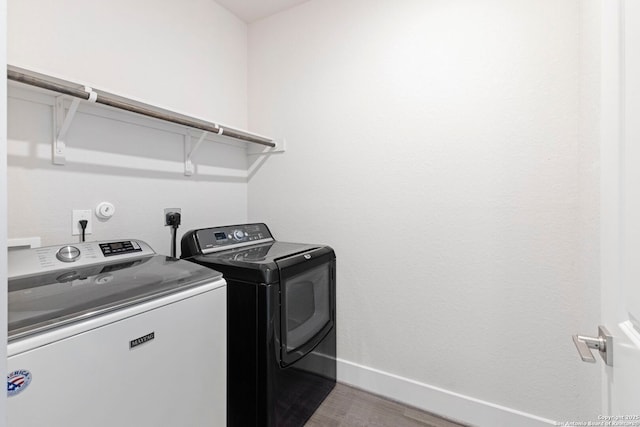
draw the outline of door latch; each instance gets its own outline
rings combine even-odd
[[[604,326],[600,325],[598,328],[598,337],[594,337],[578,335],[573,335],[572,338],[583,362],[595,363],[596,361],[590,349],[596,349],[599,351],[600,355],[607,365],[612,366],[613,364],[613,337]]]

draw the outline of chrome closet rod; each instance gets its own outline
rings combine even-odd
[[[123,98],[119,99],[115,96],[112,96],[93,90],[97,95],[95,102],[142,115],[209,132],[215,134],[219,134],[244,141],[272,147],[276,145],[271,139],[247,133],[239,130],[189,117],[173,112],[153,107],[140,103],[134,104]],[[43,75],[18,68],[19,67],[7,66],[7,78],[11,80],[86,100],[90,99],[90,94],[82,88],[72,86],[72,84],[58,79],[49,78]]]

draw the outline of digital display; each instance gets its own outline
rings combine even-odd
[[[124,254],[134,252],[139,252],[143,250],[140,247],[136,242],[128,241],[120,241],[122,242],[100,243],[100,248],[104,256],[108,256]]]
[[[214,235],[217,241],[226,240],[227,238],[226,233],[222,232],[218,232],[214,234]]]

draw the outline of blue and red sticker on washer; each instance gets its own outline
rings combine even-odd
[[[32,379],[32,376],[29,370],[20,369],[12,372],[7,375],[7,393],[8,397],[14,396],[20,393],[26,389],[29,385]]]

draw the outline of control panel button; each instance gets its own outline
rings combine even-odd
[[[243,240],[246,236],[243,230],[237,229],[238,230],[234,230],[233,235],[236,240]]]
[[[72,262],[76,260],[80,255],[80,251],[77,247],[68,245],[59,249],[56,255],[57,259],[63,262]]]

